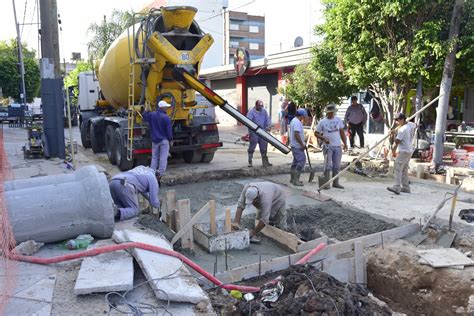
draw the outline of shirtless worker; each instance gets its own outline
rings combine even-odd
[[[263,228],[266,225],[274,225],[281,229],[287,230],[286,201],[285,194],[280,185],[269,182],[254,182],[246,185],[245,186],[239,198],[234,221],[232,227],[236,230],[240,230],[240,223],[242,214],[245,209],[251,205],[258,209],[256,218],[258,222],[255,227],[250,233],[250,243],[261,243],[260,239],[256,236]]]

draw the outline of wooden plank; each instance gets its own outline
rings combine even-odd
[[[227,233],[231,232],[232,228],[231,227],[231,212],[230,208],[226,208],[225,211],[225,233]]]
[[[344,259],[327,260],[323,261],[322,266],[322,271],[323,271],[331,275],[341,282],[349,282],[353,281],[351,273],[354,268],[354,258],[342,258]]]
[[[302,195],[308,197],[309,197],[316,200],[324,202],[326,201],[330,201],[331,199],[331,197],[327,196],[317,192],[308,191],[304,191]]]
[[[173,212],[176,208],[176,195],[175,190],[169,190],[167,191],[166,192],[166,214],[170,214],[169,215],[170,222],[167,222],[168,226],[173,230],[176,231],[176,225],[175,216],[173,216]],[[165,217],[168,219],[168,216]]]
[[[181,246],[183,249],[187,249],[194,250],[194,246],[193,229],[184,229],[187,227],[191,228],[192,224],[188,225],[191,221],[190,199],[184,199],[182,200],[178,200],[177,203],[179,219],[178,233],[180,230],[184,230],[181,237]],[[180,238],[175,236],[173,239],[175,241]]]
[[[216,218],[216,205],[215,200],[211,200],[209,201],[210,215],[210,233],[211,235],[215,235],[217,233]]]
[[[355,272],[355,281],[357,284],[361,284],[365,285],[364,275],[364,271],[365,269],[363,252],[364,246],[362,241],[356,241],[358,242],[354,242],[354,250]]]
[[[286,247],[293,252],[297,252],[298,245],[303,242],[295,235],[291,233],[282,230],[276,227],[268,225],[264,225],[266,226],[260,231],[264,236],[268,237],[274,240],[280,244]]]
[[[305,242],[297,246],[296,252],[300,252],[310,250],[314,248],[320,244],[320,243],[324,243],[328,244],[328,237],[326,236],[324,236],[307,242]]]
[[[210,202],[208,202],[188,221],[184,224],[182,228],[176,233],[171,242],[173,245],[183,236],[189,231],[191,230],[193,225],[197,223],[202,217],[210,208]],[[182,200],[178,201],[178,205],[179,203],[184,200]],[[180,207],[180,212],[181,210],[181,205]],[[181,217],[182,213],[180,213]]]

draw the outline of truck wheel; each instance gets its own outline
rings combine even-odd
[[[204,153],[203,152],[202,157],[200,161],[202,163],[209,163],[213,160],[215,153],[216,152],[211,152],[213,153]]]
[[[198,151],[184,151],[183,154],[183,158],[186,163],[198,163],[201,161],[202,157],[202,153]]]
[[[103,151],[104,149],[104,142],[101,138],[100,140],[100,135],[97,135],[94,124],[91,124],[90,129],[90,140],[91,146],[93,153],[98,153]]]
[[[115,146],[114,139],[114,131],[115,129],[113,125],[108,125],[106,129],[105,138],[105,147],[107,155],[108,158],[111,164],[115,165],[116,163],[114,152],[115,151],[114,146]]]
[[[114,152],[116,164],[121,171],[126,171],[132,168],[133,166],[133,160],[129,161],[128,159],[127,161],[127,153],[125,140],[121,132],[121,128],[117,128],[114,132],[113,142],[114,144],[113,149],[114,147]]]
[[[81,140],[83,148],[91,148],[91,143],[89,138],[89,134],[87,130],[87,120],[85,121],[83,121],[80,127]]]

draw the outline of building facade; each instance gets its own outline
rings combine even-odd
[[[264,58],[265,54],[265,17],[252,15],[243,12],[229,11],[225,11],[224,40],[224,54],[225,64],[233,64],[236,48],[241,47],[245,48],[249,51],[251,60]]]

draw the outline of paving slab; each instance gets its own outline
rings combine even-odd
[[[139,249],[132,249],[131,252],[139,264],[144,274],[148,280],[155,280],[149,283],[154,290],[157,298],[163,300],[168,300],[178,302],[187,302],[196,304],[202,301],[208,301],[209,299],[206,294],[197,283],[195,279],[179,259],[148,251]],[[127,241],[140,242],[172,250],[170,243],[164,237],[157,235],[152,235],[128,229],[120,232],[116,231],[113,238],[119,242]]]
[[[110,253],[105,253],[97,256],[84,258],[76,282],[74,289],[75,295],[81,295],[101,292],[126,291],[133,288],[133,277],[134,273],[132,256],[127,251],[118,251]],[[111,240],[103,240],[89,247],[91,248],[116,244]]]
[[[417,252],[420,257],[430,265],[435,268],[444,267],[459,266],[470,265],[474,265],[474,261],[471,260],[458,250],[453,248],[446,249],[445,247],[441,249],[419,250]]]

